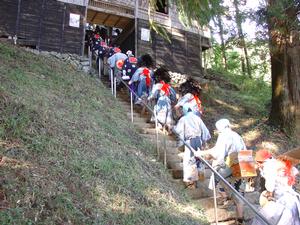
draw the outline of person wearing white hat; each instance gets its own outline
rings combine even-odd
[[[231,125],[228,119],[221,119],[217,121],[215,125],[219,134],[218,137],[217,141],[214,147],[208,150],[199,152],[197,153],[201,155],[210,155],[214,158],[212,165],[217,168],[218,167],[222,167],[225,163],[225,159],[229,154],[240,151],[241,150],[246,150],[246,147],[244,142],[241,136],[235,132],[231,130],[230,125],[231,127]]]
[[[225,162],[227,157],[232,153],[238,152],[241,150],[246,150],[245,144],[241,136],[237,133],[231,130],[231,125],[228,119],[219,119],[215,125],[219,134],[217,141],[214,147],[208,150],[204,151],[197,151],[194,156],[198,157],[208,155],[212,156],[213,162],[212,160],[212,165],[219,173],[223,178],[227,178],[231,177],[232,173],[231,169],[227,166]],[[216,179],[216,183],[219,187],[219,193],[223,198],[223,203],[225,207],[228,202],[229,198],[225,188],[219,183],[219,179]],[[237,220],[242,220],[243,214],[243,207],[238,198],[234,199],[237,209],[237,214],[239,219]],[[234,186],[238,191],[242,180],[236,180]],[[208,187],[213,190],[212,181],[212,176]]]

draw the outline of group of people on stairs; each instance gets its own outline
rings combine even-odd
[[[118,47],[109,47],[100,41],[91,41],[91,48],[97,56],[98,60],[106,63],[118,79],[127,82],[130,87],[131,91],[137,93],[133,101],[137,106],[146,103],[151,105],[154,113],[149,121],[153,122],[157,119],[159,127],[166,130],[170,133],[175,133],[179,138],[178,147],[184,146],[183,161],[183,180],[188,188],[195,187],[199,179],[199,175],[206,168],[199,158],[203,158],[212,162],[212,167],[238,191],[243,195],[245,190],[243,186],[245,179],[241,177],[234,177],[232,173],[232,168],[228,165],[227,160],[231,154],[238,153],[242,150],[247,150],[245,143],[240,135],[231,129],[231,125],[229,119],[221,119],[217,121],[215,125],[218,133],[218,137],[214,147],[207,149],[207,143],[211,138],[210,132],[202,119],[204,114],[201,98],[201,87],[194,79],[190,78],[179,86],[177,94],[176,88],[172,87],[169,71],[163,66],[155,69],[154,62],[151,56],[147,54],[141,56],[137,58],[128,50],[125,55]],[[256,152],[256,164],[261,175],[265,180],[265,187],[266,191],[261,194],[261,213],[273,224],[281,224],[300,225],[300,200],[299,195],[293,188],[295,181],[295,177],[298,173],[297,169],[293,166],[289,160],[275,159],[267,150],[261,150]],[[212,189],[215,183],[220,197],[219,206],[226,207],[231,198],[236,207],[238,224],[245,224],[243,217],[243,201],[236,195],[231,196],[231,192],[217,176],[214,180],[210,179],[209,189]],[[257,225],[264,224],[257,216],[252,221],[252,225]],[[190,146],[192,150],[185,145],[182,141],[186,142]],[[122,83],[118,81],[118,87],[121,89]]]

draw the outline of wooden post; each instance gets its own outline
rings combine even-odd
[[[15,36],[17,36],[19,31],[20,16],[21,6],[21,0],[18,0],[18,5],[17,14],[16,23],[15,32]]]
[[[44,13],[45,5],[45,1],[47,0],[43,0],[40,13],[39,22],[39,29],[38,40],[37,49],[40,50],[41,37],[42,33],[41,31],[42,29],[42,24]]]
[[[60,53],[64,52],[63,51],[63,47],[64,41],[63,42],[64,37],[65,23],[66,11],[66,7],[67,7],[65,3],[64,2],[63,14],[61,32],[61,36],[60,49]]]
[[[86,30],[87,12],[88,4],[86,4],[85,13],[83,20],[83,33],[82,42],[82,46],[81,55],[84,56],[85,48],[85,42]]]
[[[135,57],[138,57],[138,11],[139,9],[138,0],[135,0]]]

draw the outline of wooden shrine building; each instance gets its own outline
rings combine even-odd
[[[168,4],[168,0],[157,0],[157,11],[152,13],[153,19],[167,30],[171,39],[171,44],[149,28],[148,4],[148,0],[34,0],[0,0],[1,5],[0,10],[0,37],[16,37],[18,44],[32,47],[40,50],[53,51],[64,53],[74,53],[80,55],[85,54],[85,35],[87,24],[96,24],[112,28],[117,28],[122,31],[118,36],[115,41],[124,51],[129,49],[138,54],[138,56],[145,53],[149,53],[155,60],[158,65],[164,64],[172,71],[196,75],[201,72],[201,58],[202,52],[210,47],[209,38],[204,36],[202,31],[192,28],[186,28],[179,21],[175,6]]]

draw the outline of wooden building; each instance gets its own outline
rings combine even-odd
[[[139,55],[149,53],[155,60],[157,64],[164,64],[173,71],[198,75],[201,71],[201,59],[202,51],[208,49],[210,46],[209,38],[204,36],[202,31],[192,28],[187,29],[179,21],[175,6],[167,4],[168,0],[158,0],[158,5],[157,12],[152,13],[153,19],[167,30],[171,39],[171,44],[154,32],[150,30],[149,24],[148,7],[148,0],[40,0],[0,0],[1,5],[0,10],[0,36],[16,36],[18,44],[29,46],[42,50],[73,53],[81,55],[85,54],[84,46],[86,23],[103,25],[107,27],[113,27],[121,29],[122,31],[115,41],[124,51],[130,49],[134,51]]]

